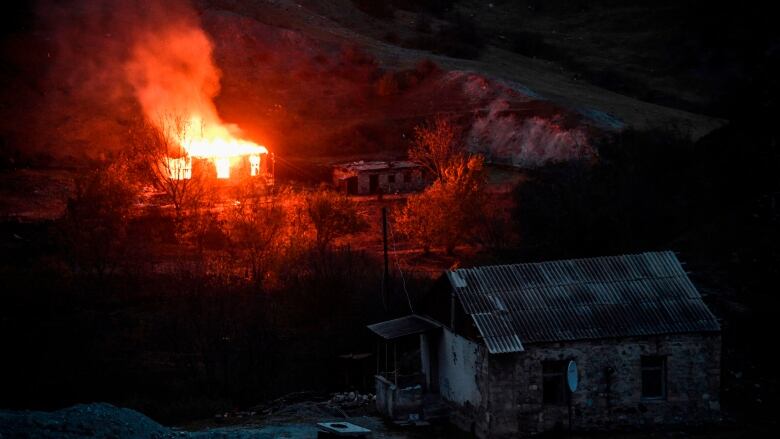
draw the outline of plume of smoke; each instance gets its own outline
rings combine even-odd
[[[133,44],[124,70],[137,98],[147,117],[154,123],[166,115],[196,116],[206,125],[221,124],[213,99],[219,94],[221,73],[213,61],[213,48],[210,40],[195,20],[187,16],[182,16],[176,21],[137,35]]]
[[[102,150],[120,149],[129,125],[142,114],[152,123],[156,123],[162,115],[195,112],[206,123],[220,123],[213,99],[219,92],[220,72],[212,59],[212,44],[200,25],[199,18],[189,1],[183,0],[78,0],[63,3],[45,0],[38,4],[38,33],[43,35],[48,44],[47,74],[40,87],[43,92],[35,122],[40,143],[46,148],[53,149],[55,144],[72,146],[74,155],[102,153]]]
[[[468,134],[468,141],[472,149],[482,153],[494,162],[510,164],[514,166],[533,168],[550,163],[590,158],[595,154],[588,140],[584,127],[566,128],[555,117],[547,118],[538,116],[522,117],[510,111],[510,104],[505,98],[494,99],[489,105],[487,115],[476,118]]]

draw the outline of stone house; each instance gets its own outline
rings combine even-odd
[[[333,183],[337,190],[350,195],[387,194],[418,191],[425,186],[422,169],[419,164],[407,161],[360,161],[333,165]]]
[[[426,420],[431,412],[425,404],[446,404],[449,421],[481,438],[529,435],[568,427],[571,407],[571,428],[576,431],[602,431],[664,425],[709,423],[719,419],[720,348],[720,327],[672,251],[618,256],[460,269],[445,271],[428,296],[422,313],[368,326],[379,337],[376,384],[378,409],[397,421]],[[570,360],[577,363],[579,386],[573,393],[567,389],[566,367]],[[417,384],[403,381],[417,370]]]

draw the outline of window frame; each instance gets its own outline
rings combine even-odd
[[[542,360],[542,378],[541,382],[542,398],[542,406],[564,406],[568,404],[569,392],[567,380],[567,367],[570,359],[564,360]],[[561,389],[556,392],[558,397],[554,400],[547,400],[546,383],[552,379],[557,380]]]
[[[640,358],[640,396],[642,401],[659,401],[666,400],[668,395],[668,386],[667,382],[668,378],[667,363],[668,356],[664,355],[642,355]],[[646,380],[645,373],[655,373],[660,371],[660,394],[647,395],[645,394],[646,388],[645,384]],[[652,360],[659,360],[659,365],[646,365],[647,362]]]

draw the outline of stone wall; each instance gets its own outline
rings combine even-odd
[[[438,387],[442,399],[448,403],[450,414],[450,421],[459,428],[465,431],[474,431],[482,425],[487,425],[478,421],[486,416],[487,400],[484,396],[488,377],[487,349],[482,345],[452,332],[448,328],[443,328],[435,343],[437,347]]]
[[[419,417],[423,411],[423,391],[422,386],[418,385],[400,388],[380,375],[375,375],[375,382],[376,398],[375,400],[377,411],[388,418],[396,420],[408,420],[410,414]]]
[[[478,370],[485,354],[484,349],[478,344],[456,334],[444,328],[441,335],[438,353],[439,375],[439,385],[440,393],[446,400],[461,404],[470,403],[474,405],[478,404],[481,399],[481,394],[477,381]]]
[[[376,176],[378,188],[385,194],[413,192],[423,189],[426,185],[421,168],[406,168],[402,167],[379,170],[355,171],[344,170],[339,168],[334,168],[333,173],[333,183],[337,190],[347,193],[349,184],[348,180],[355,177],[356,181],[355,194],[364,195],[371,194],[371,187],[370,182],[372,176]],[[408,174],[408,181],[404,180]]]
[[[515,354],[491,355],[488,360],[488,382],[482,396],[487,409],[485,416],[475,416],[476,430],[481,437],[508,437],[533,434],[566,427],[568,423],[567,405],[553,406],[543,404],[542,375],[542,362],[550,360],[576,360],[579,372],[579,389],[572,395],[573,417],[573,429],[581,431],[599,431],[648,427],[656,425],[698,424],[716,421],[719,417],[720,357],[720,334],[686,334],[627,339],[600,340],[527,345],[525,352]],[[646,400],[641,397],[641,359],[643,355],[666,355],[666,398],[661,400]],[[608,367],[615,371],[609,374]]]
[[[389,418],[393,418],[393,399],[395,387],[392,383],[380,375],[375,375],[375,402],[377,411],[381,414]]]
[[[386,194],[391,194],[397,192],[407,192],[419,190],[423,187],[424,183],[422,178],[422,174],[419,169],[399,169],[397,170],[389,170],[373,172],[363,172],[358,174],[358,194],[370,194],[370,176],[375,174],[378,178],[378,187]],[[410,177],[410,181],[404,182],[404,172],[409,172]],[[389,181],[391,174],[395,180],[392,184]]]

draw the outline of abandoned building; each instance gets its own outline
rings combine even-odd
[[[363,195],[383,193],[388,194],[418,191],[424,187],[424,181],[422,167],[418,164],[407,161],[360,161],[334,165],[333,170],[333,182],[337,190],[352,195]]]
[[[378,410],[398,422],[425,422],[442,415],[461,428],[481,438],[528,435],[570,427],[576,431],[600,431],[660,425],[711,423],[719,418],[720,326],[672,251],[630,255],[458,269],[445,272],[435,284],[419,313],[368,326],[378,337],[377,374],[375,378]],[[574,361],[578,384],[572,393],[567,384],[567,366]]]
[[[177,180],[192,179],[193,173],[199,174],[207,178],[213,178],[224,180],[231,178],[263,177],[269,184],[273,184],[274,170],[274,156],[267,153],[257,153],[222,157],[200,157],[184,156],[176,158],[167,158],[161,167],[163,173],[168,173],[172,179]]]

